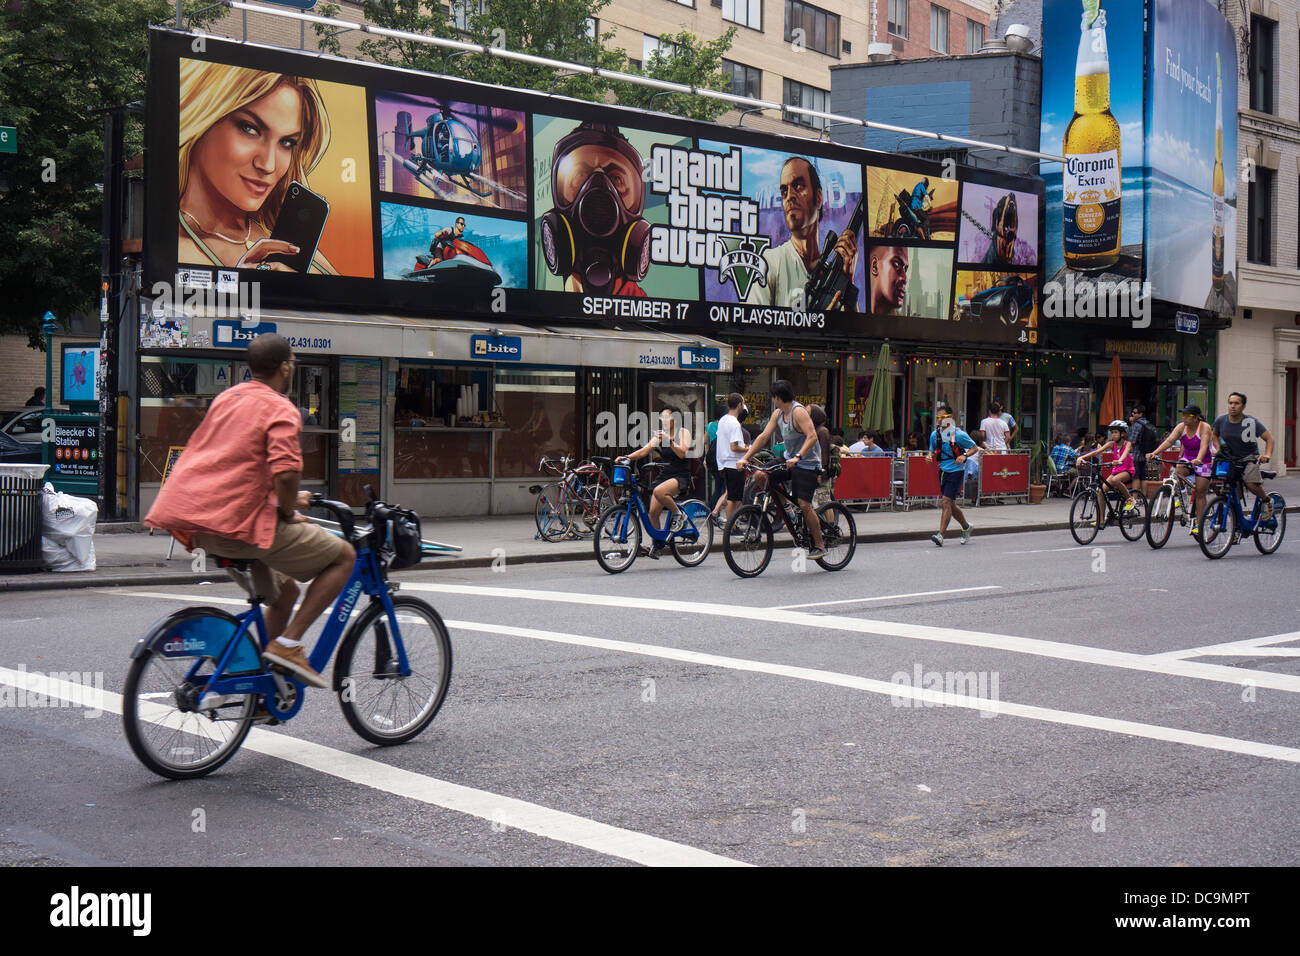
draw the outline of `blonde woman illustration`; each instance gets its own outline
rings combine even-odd
[[[178,261],[236,268],[294,271],[282,261],[266,261],[269,255],[298,253],[294,244],[269,238],[291,181],[310,187],[307,178],[329,145],[329,121],[321,94],[311,79],[193,60],[180,61]],[[339,274],[319,251],[313,257],[309,272],[334,275]]]

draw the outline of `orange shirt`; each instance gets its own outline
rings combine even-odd
[[[192,547],[192,533],[201,532],[238,540],[263,549],[272,547],[277,523],[277,501],[272,480],[278,474],[303,470],[300,444],[301,414],[289,399],[261,382],[253,381],[235,386],[218,395],[177,461],[144,521],[148,526],[171,532],[188,550]]]

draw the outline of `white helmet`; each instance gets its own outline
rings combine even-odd
[[[1114,430],[1119,430],[1125,432],[1128,430],[1128,423],[1118,419],[1111,422],[1107,429]]]

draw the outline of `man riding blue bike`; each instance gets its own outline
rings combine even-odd
[[[263,655],[269,664],[286,670],[312,686],[325,689],[326,683],[309,662],[301,640],[309,625],[329,607],[351,575],[356,556],[353,546],[313,523],[296,509],[308,507],[308,492],[298,490],[303,472],[299,436],[303,420],[296,406],[286,396],[297,365],[288,341],[276,334],[262,334],[248,346],[247,359],[254,380],[233,387],[216,396],[145,519],[147,526],[170,532],[188,551],[200,548],[213,556],[253,561],[252,574],[259,595],[268,602],[265,617],[270,640]],[[300,591],[292,579],[311,581],[298,612],[289,619]]]
[[[1245,464],[1242,479],[1248,489],[1261,500],[1260,521],[1266,521],[1272,516],[1273,510],[1271,499],[1265,494],[1262,483],[1261,466],[1267,464],[1273,456],[1275,442],[1271,432],[1255,417],[1245,415],[1244,410],[1248,399],[1244,393],[1233,391],[1228,396],[1228,413],[1217,417],[1213,425],[1213,432],[1219,443],[1221,452],[1235,460],[1252,459]],[[1259,440],[1265,441],[1265,451],[1261,455],[1259,451]]]

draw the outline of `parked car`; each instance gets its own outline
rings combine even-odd
[[[41,464],[42,450],[39,443],[34,444],[20,441],[8,434],[0,433],[0,464]]]
[[[34,406],[0,411],[0,434],[6,434],[25,444],[33,444],[39,447],[42,439],[41,421],[45,413],[44,408]],[[66,414],[69,410],[63,407],[52,410],[59,414]]]

